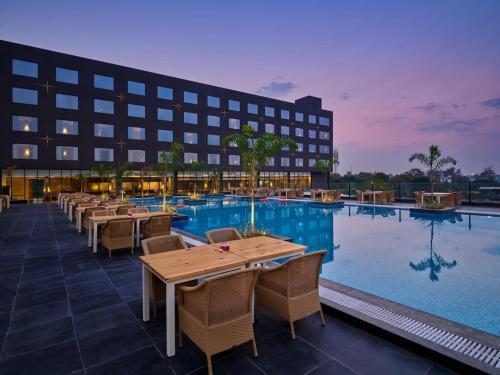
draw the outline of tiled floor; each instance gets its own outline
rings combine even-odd
[[[86,245],[86,237],[78,234],[56,205],[13,205],[9,211],[0,215],[0,374],[90,374],[206,374],[205,356],[188,340],[174,358],[164,358],[165,344],[165,325],[163,316],[146,323],[141,322],[141,273],[137,254],[132,256],[125,252],[109,258],[101,254],[94,256]],[[328,314],[326,327],[321,327],[317,315],[296,323],[297,340],[290,339],[287,323],[269,314],[263,313],[255,326],[260,357],[253,358],[248,345],[217,355],[214,359],[214,372],[222,374],[391,374],[448,374],[453,372],[430,360]]]

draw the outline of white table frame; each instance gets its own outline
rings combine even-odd
[[[430,198],[436,197],[437,199],[438,204],[440,204],[441,197],[445,197],[453,194],[451,193],[433,193],[435,194],[429,193],[423,193],[422,196],[421,200],[421,204],[423,207],[425,197],[432,197]]]

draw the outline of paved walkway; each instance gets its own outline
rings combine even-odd
[[[183,349],[178,349],[176,357],[165,359],[165,326],[164,315],[147,323],[141,322],[141,274],[138,254],[118,253],[110,259],[104,254],[93,255],[86,245],[86,237],[77,233],[74,227],[55,205],[15,205],[0,217],[0,374],[90,374],[206,374],[205,357],[187,338]],[[424,357],[342,320],[330,312],[326,314],[327,325],[322,329],[317,315],[296,323],[297,339],[291,340],[287,323],[270,314],[261,314],[261,319],[254,325],[260,357],[252,358],[249,344],[217,355],[214,359],[214,373],[221,374],[449,374],[454,372]]]

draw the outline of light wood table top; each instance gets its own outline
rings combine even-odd
[[[135,213],[131,215],[121,215],[99,216],[92,216],[87,219],[91,222],[95,222],[99,223],[106,222],[113,219],[131,219],[135,220],[140,219],[146,219],[157,216],[168,215],[163,212],[148,212],[146,213]]]

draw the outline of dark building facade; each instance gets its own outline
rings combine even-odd
[[[193,160],[204,161],[210,170],[215,168],[220,172],[216,183],[208,172],[200,172],[196,178],[199,189],[206,191],[213,189],[226,190],[230,187],[244,184],[246,178],[237,148],[222,146],[222,139],[232,132],[239,132],[243,124],[249,124],[260,134],[268,132],[294,139],[300,145],[296,151],[281,150],[260,175],[260,185],[265,186],[308,186],[323,179],[313,165],[317,159],[328,160],[332,158],[332,142],[333,112],[322,109],[321,99],[309,95],[292,103],[84,58],[4,41],[0,41],[0,120],[3,125],[0,137],[0,159],[2,190],[10,190],[14,200],[32,200],[35,180],[51,198],[60,191],[84,190],[98,192],[112,188],[112,179],[102,178],[90,168],[98,164],[113,165],[126,161],[131,163],[131,171],[125,181],[124,188],[132,193],[139,191],[156,192],[162,184],[151,166],[158,164],[159,152],[168,149],[172,142],[183,144],[186,169],[169,180],[169,190],[183,192],[188,190],[194,176],[188,166]]]

